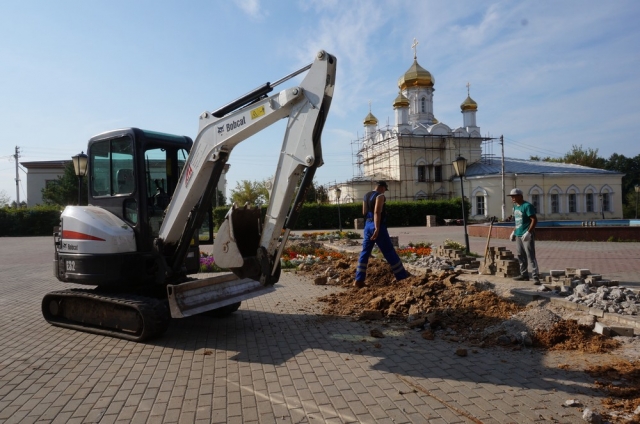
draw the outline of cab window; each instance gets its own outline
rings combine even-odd
[[[90,162],[91,184],[91,192],[93,197],[124,195],[133,193],[135,189],[133,142],[129,136],[93,143],[91,150]]]

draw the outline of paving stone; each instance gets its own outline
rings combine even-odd
[[[290,423],[299,417],[312,422],[375,422],[465,422],[442,403],[446,402],[485,422],[499,422],[503,419],[523,423],[537,419],[531,408],[543,405],[546,416],[567,414],[563,421],[573,422],[580,417],[548,400],[572,395],[574,386],[563,386],[562,381],[581,384],[577,375],[550,372],[539,360],[531,360],[521,352],[487,352],[483,355],[471,355],[473,362],[451,357],[452,343],[435,340],[427,344],[415,332],[401,330],[393,334],[394,343],[384,343],[382,348],[358,353],[354,348],[367,346],[350,340],[368,332],[364,323],[320,316],[316,297],[340,290],[333,286],[317,286],[297,274],[284,272],[275,293],[243,302],[239,311],[229,317],[215,320],[199,316],[173,321],[166,335],[149,343],[140,344],[53,327],[42,320],[38,305],[45,292],[66,288],[51,275],[49,262],[40,259],[52,256],[50,237],[5,238],[0,246],[0,302],[6,315],[14,317],[11,326],[0,320],[0,421],[21,418],[58,422],[83,422],[101,416],[102,422],[153,422],[161,416],[165,423],[191,422],[282,422],[281,409]],[[562,261],[562,245],[537,241],[539,264],[547,269],[565,269]],[[618,266],[626,267],[628,274],[613,275],[618,281],[633,271],[625,253],[609,243],[605,246],[622,258]],[[590,264],[607,277],[612,260],[594,258]],[[407,389],[405,379],[429,392],[398,393]],[[584,249],[590,243],[575,243],[572,249]],[[512,365],[506,366],[500,358],[507,358]],[[479,240],[482,250],[487,240]]]

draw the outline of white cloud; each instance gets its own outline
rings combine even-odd
[[[253,18],[258,19],[263,18],[266,13],[261,7],[260,0],[235,0],[235,4],[248,15]]]

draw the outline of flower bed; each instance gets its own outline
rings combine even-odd
[[[291,241],[284,250],[280,260],[282,269],[289,269],[296,268],[302,264],[306,264],[311,265],[316,263],[343,259],[345,254],[333,250],[320,247],[318,243],[312,243],[314,240],[320,242],[332,239],[349,239],[360,238],[359,234],[351,231],[343,232],[336,231],[330,232],[303,233],[302,236],[290,237]],[[422,243],[414,244],[410,243],[408,246],[397,249],[398,255],[406,262],[410,263],[431,254],[431,250],[430,243]],[[201,251],[200,262],[200,272],[216,272],[229,271],[216,265],[213,256]],[[296,243],[296,241],[301,241],[304,243]]]

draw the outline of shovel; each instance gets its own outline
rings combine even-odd
[[[493,223],[493,219],[491,219],[488,234],[484,257],[484,261],[483,265],[479,268],[479,274],[484,275],[492,275],[493,273],[492,269],[493,261],[492,259],[490,264],[487,258],[488,255],[491,236]]]

